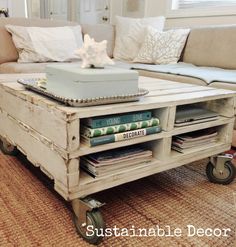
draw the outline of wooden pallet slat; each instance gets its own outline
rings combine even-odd
[[[15,81],[19,78],[25,78],[44,77],[44,74],[30,74],[26,75],[0,75],[0,136],[18,147],[34,165],[39,167],[49,177],[54,180],[54,188],[67,201],[109,188],[182,165],[209,156],[222,152],[229,148],[231,140],[234,121],[235,98],[236,93],[231,91],[188,84],[143,77],[139,78],[139,86],[150,90],[150,94],[135,102],[86,107],[69,107],[43,96],[27,90]],[[93,147],[89,147],[82,143],[80,136],[80,122],[82,118],[140,111],[151,110],[154,116],[160,119],[163,131],[159,133],[125,141],[112,143]],[[153,150],[153,160],[148,164],[141,164],[103,177],[93,178],[84,172],[80,170],[80,157],[88,154],[141,143]],[[184,154],[171,150],[171,142],[174,135],[208,128],[216,127],[219,133],[217,143],[203,145],[199,148],[190,150]],[[220,116],[217,120],[181,127],[174,127],[176,110],[178,105],[193,104],[193,103],[218,112]]]

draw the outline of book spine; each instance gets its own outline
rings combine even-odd
[[[155,126],[153,127],[145,128],[121,133],[98,137],[90,138],[89,141],[90,146],[95,146],[109,143],[127,140],[136,138],[152,134],[157,133],[161,131],[161,127],[159,126]]]
[[[149,120],[151,119],[152,115],[151,111],[144,111],[146,112],[142,112],[129,114],[115,116],[102,118],[89,118],[87,123],[88,123],[89,126],[94,129],[96,128],[100,128],[107,127],[114,125],[118,125],[127,123],[140,121]]]
[[[136,122],[123,124],[119,125],[110,126],[110,127],[99,128],[93,129],[86,126],[82,126],[81,129],[81,133],[85,136],[90,137],[88,138],[112,134],[119,133],[127,131],[133,130],[150,127],[156,126],[160,123],[158,118],[153,118],[149,120]]]

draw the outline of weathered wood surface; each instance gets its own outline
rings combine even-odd
[[[107,105],[102,106],[82,107],[78,108],[70,107],[63,106],[62,104],[58,104],[54,101],[47,99],[44,97],[39,95],[35,96],[35,93],[28,91],[22,89],[22,87],[18,90],[19,86],[17,83],[9,83],[3,84],[5,89],[14,94],[19,91],[18,96],[23,98],[28,101],[34,101],[34,104],[43,105],[48,106],[54,114],[62,114],[66,120],[71,120],[77,118],[83,118],[93,116],[105,115],[119,113],[149,109],[155,109],[163,107],[192,103],[200,102],[223,98],[230,98],[236,95],[234,91],[213,88],[207,87],[203,87],[202,91],[198,91],[200,86],[189,84],[159,80],[158,79],[141,77],[140,80],[140,84],[147,85],[145,86],[152,94],[152,96],[147,95],[137,102],[124,103]],[[176,87],[180,89],[182,88],[182,92],[176,93],[172,92],[168,92],[168,87],[171,90]],[[162,91],[166,89],[166,95],[159,95],[158,92]],[[190,88],[193,90],[185,92],[185,88]],[[155,90],[155,88],[159,88],[159,90]],[[159,87],[159,83],[161,84]]]
[[[60,148],[70,151],[75,150],[79,148],[79,119],[70,120],[67,116],[66,112],[62,112],[57,110],[54,110],[58,102],[51,101],[51,100],[28,91],[22,90],[22,84],[19,89],[19,84],[13,83],[7,83],[7,84],[0,84],[0,87],[4,90],[0,90],[1,103],[0,107],[10,115],[11,115],[23,122],[34,129],[38,132],[42,134]],[[19,90],[14,90],[15,86]],[[7,85],[7,87],[3,86]]]
[[[42,171],[55,181],[55,190],[67,200],[83,196],[149,175],[176,167],[209,156],[222,152],[229,148],[232,136],[234,117],[235,97],[236,93],[231,91],[169,81],[159,80],[152,78],[140,77],[139,86],[150,90],[149,94],[137,102],[125,103],[110,105],[87,107],[67,107],[50,99],[27,90],[15,81],[20,78],[44,77],[44,74],[33,75],[29,74],[25,75],[0,75],[0,135],[18,147],[28,158],[33,164],[40,167]],[[154,116],[159,117],[164,131],[156,134],[126,141],[107,144],[95,147],[89,147],[84,144],[80,143],[80,118],[138,111],[140,110],[152,110]],[[128,146],[142,142],[153,150],[153,161],[148,165],[141,165],[135,168],[128,168],[121,172],[104,177],[94,179],[79,169],[79,157],[88,154],[116,148],[123,146]],[[181,154],[171,150],[171,140],[174,135],[207,128],[218,126],[219,134],[218,143],[206,145],[196,149],[191,149],[187,154]],[[174,127],[176,106],[191,103],[198,103],[205,107],[216,111],[221,115],[218,120],[182,127]]]
[[[222,150],[226,150],[230,148],[230,144],[224,144],[218,143],[217,145],[213,145],[209,147],[203,147],[200,151],[184,155],[173,151],[174,155],[169,157],[173,157],[171,161],[166,162],[155,160],[150,164],[145,166],[141,166],[138,168],[130,170],[127,169],[126,171],[115,174],[114,175],[102,178],[97,178],[95,179],[89,176],[84,172],[82,171],[80,175],[80,183],[79,187],[75,190],[71,192],[70,198],[72,199],[85,196],[96,192],[126,183],[132,181],[139,179],[143,177],[147,176],[174,168],[205,158],[222,152]]]
[[[78,185],[79,179],[79,160],[77,159],[65,160],[57,150],[53,149],[51,145],[43,141],[38,134],[37,136],[34,131],[30,129],[23,123],[14,118],[10,116],[5,112],[1,110],[0,115],[0,135],[4,138],[9,141],[16,146],[22,153],[26,155],[28,159],[36,166],[40,168],[49,178],[54,179],[56,183],[59,182],[65,186],[69,188]]]

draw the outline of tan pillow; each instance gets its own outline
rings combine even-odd
[[[12,38],[15,45],[19,54],[18,62],[41,62],[56,61],[60,62],[69,61],[75,60],[77,58],[74,53],[76,49],[82,46],[82,35],[80,26],[54,27],[25,27],[21,26],[5,25],[6,29],[12,34]]]
[[[146,30],[146,34],[144,42],[137,56],[134,60],[134,62],[147,63],[162,64],[166,64],[177,63],[180,57],[181,53],[183,49],[188,35],[191,29],[180,29],[170,30],[165,32],[161,32],[149,26]]]
[[[145,30],[147,26],[150,26],[160,31],[162,31],[164,27],[165,19],[163,16],[155,17],[144,18],[142,19],[137,18],[119,17],[117,15],[116,20],[116,36],[114,53],[114,57],[115,59],[131,61],[136,57],[143,41],[144,40]]]

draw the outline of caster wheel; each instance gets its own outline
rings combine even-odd
[[[14,156],[18,154],[18,152],[17,148],[8,142],[6,141],[2,141],[1,139],[0,144],[0,148],[3,153],[7,155],[11,155]]]
[[[95,209],[97,210],[88,211],[87,214],[87,224],[81,225],[78,221],[77,215],[73,214],[73,220],[77,231],[80,236],[89,243],[92,244],[97,245],[102,241],[101,230],[105,228],[105,224],[102,215],[99,210]],[[91,228],[87,229],[88,226],[91,226]],[[91,231],[94,231],[94,234],[92,234],[93,232]]]
[[[236,175],[236,169],[233,164],[229,161],[227,161],[226,163],[225,161],[224,170],[222,171],[217,171],[214,166],[211,162],[208,163],[206,169],[206,174],[210,182],[226,185],[226,184],[230,184],[234,179]]]

